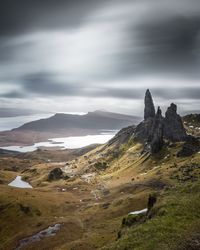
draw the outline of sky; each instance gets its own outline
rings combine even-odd
[[[181,114],[193,111],[199,111],[200,103],[200,0],[194,0],[67,0],[1,0],[0,17],[0,107],[11,108],[24,108],[55,112],[85,112],[100,109],[121,113],[136,115],[141,115],[143,111],[143,103],[144,93],[147,88],[151,90],[156,106],[160,105],[164,111],[171,102],[175,102]]]

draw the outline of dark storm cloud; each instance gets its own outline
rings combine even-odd
[[[166,1],[161,0],[28,0],[2,0],[0,10],[0,97],[15,99],[20,98],[24,99],[42,97],[47,101],[61,97],[91,97],[100,102],[100,98],[130,100],[141,100],[147,87],[151,88],[152,93],[155,98],[160,98],[164,101],[171,99],[197,101],[200,97],[197,80],[200,74],[200,2],[193,0],[170,0]],[[162,81],[153,82],[154,79]],[[101,102],[104,108],[105,103]],[[169,86],[164,85],[169,82]]]
[[[200,16],[191,15],[193,16],[176,15],[178,16],[164,18],[164,20],[153,20],[142,24],[138,26],[138,36],[140,43],[144,49],[144,54],[143,59],[144,65],[149,66],[150,69],[159,70],[177,71],[178,74],[180,69],[192,72],[191,73],[198,72],[200,55]]]
[[[47,72],[38,72],[38,73],[27,75],[22,79],[21,79],[19,84],[21,87],[22,91],[11,91],[0,95],[1,97],[8,98],[27,98],[32,95],[33,96],[42,96],[47,98],[54,96],[54,97],[58,96],[58,98],[62,96],[71,97],[79,96],[99,98],[110,98],[125,99],[129,100],[134,99],[136,100],[143,99],[146,87],[139,87],[135,88],[134,86],[125,88],[123,87],[107,86],[107,87],[99,85],[99,87],[93,86],[87,86],[83,83],[67,82],[60,81],[55,77],[57,76]],[[168,99],[191,99],[196,100],[200,99],[200,86],[198,87],[180,86],[182,87],[152,87],[151,90],[152,93],[155,98]]]
[[[168,100],[166,99],[188,99],[199,100],[200,98],[200,86],[198,87],[188,87],[190,86],[185,87],[181,86],[182,87],[166,87],[160,88],[152,88],[152,92],[154,96]]]
[[[77,85],[79,84],[71,83],[72,84],[64,82],[66,83],[58,82],[60,81],[54,79],[54,75],[50,73],[43,73],[39,72],[34,74],[25,76],[24,79],[21,80],[23,89],[27,96],[28,96],[29,93],[34,95],[49,96],[73,96],[78,95],[78,96],[82,93],[82,89]]]
[[[200,60],[200,2],[193,0],[189,2],[184,1],[169,1],[168,6],[162,1],[151,0],[145,4],[146,11],[141,12],[141,18],[135,22],[133,17],[128,24],[127,22],[126,31],[124,37],[124,46],[121,51],[118,59],[123,59],[124,65],[123,69],[125,74],[133,74],[137,75],[153,73],[158,74],[175,74],[181,77],[186,77],[191,78],[200,76],[199,72]]]
[[[198,1],[192,0],[188,3],[183,0],[169,1],[170,8],[166,8],[163,1],[150,0],[132,1],[126,0],[122,2],[111,0],[56,0],[4,0],[1,1],[0,16],[0,61],[3,62],[16,59],[16,52],[22,48],[31,50],[31,46],[35,46],[30,41],[22,44],[14,44],[7,42],[10,40],[1,39],[1,36],[14,35],[20,35],[42,30],[46,31],[53,30],[69,30],[81,27],[85,28],[84,23],[88,25],[105,22],[105,25],[116,24],[116,30],[111,30],[109,34],[110,40],[115,39],[116,35],[122,31],[124,35],[121,45],[114,53],[110,52],[111,47],[105,47],[106,51],[100,52],[109,55],[110,65],[113,70],[107,71],[101,72],[101,65],[106,64],[107,58],[100,64],[98,78],[107,79],[123,78],[128,75],[134,75],[134,76],[151,73],[159,74],[162,73],[172,73],[180,76],[194,77],[199,76],[200,56],[200,5]],[[94,15],[90,20],[90,14],[104,7],[108,12],[107,16],[104,12],[100,18]],[[120,7],[126,7],[132,11],[132,14],[127,15],[123,10],[116,16],[112,14]],[[142,13],[138,21],[135,17],[137,13]],[[137,10],[136,8],[139,3],[142,6]],[[95,40],[93,35],[88,39]],[[106,37],[102,37],[102,43],[103,43]],[[79,73],[77,68],[77,75]]]
[[[0,15],[0,36],[14,35],[41,29],[47,30],[50,29],[62,29],[73,28],[78,26],[87,19],[87,14],[95,8],[105,2],[109,2],[109,0],[69,0],[5,0],[1,0]]]
[[[8,92],[5,93],[1,94],[0,93],[0,97],[5,98],[13,99],[20,98],[25,98],[27,95],[24,93],[16,91],[12,91]]]
[[[152,95],[156,98],[161,98],[166,100],[173,99],[177,100],[182,99],[190,99],[199,100],[200,98],[200,87],[192,87],[194,88],[186,87],[174,87],[176,88],[170,87],[162,87],[164,88],[159,87],[155,87],[151,89]],[[106,97],[110,98],[110,97],[114,98],[127,99],[133,99],[137,100],[139,99],[143,99],[146,88],[140,88],[127,88],[126,89],[122,88],[112,88],[114,89],[109,88],[107,89],[101,90],[95,93],[95,97]]]

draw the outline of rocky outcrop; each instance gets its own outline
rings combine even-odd
[[[146,120],[150,118],[154,118],[155,116],[155,109],[152,97],[150,92],[148,88],[145,95],[145,101],[144,116],[144,120]]]
[[[153,117],[143,121],[135,128],[135,132],[133,136],[135,139],[143,143],[147,142],[148,139],[149,141],[150,134],[152,134],[152,132],[151,132],[153,127],[154,121]]]
[[[184,141],[188,138],[181,118],[177,113],[177,106],[172,103],[165,113],[165,118],[162,117],[162,112],[159,106],[156,115],[152,97],[150,92],[151,91],[147,90],[145,96],[144,120],[136,127],[133,137],[144,144],[144,151],[151,151],[151,153],[158,153],[162,148],[164,144],[164,140],[168,140],[174,142]]]
[[[151,132],[150,137],[148,140],[150,141],[150,145],[151,153],[158,153],[162,148],[164,144],[163,133],[163,120],[162,113],[160,108],[159,106],[156,115],[154,119],[154,122],[153,127]]]
[[[186,139],[187,135],[186,136],[186,131],[183,125],[182,119],[181,118],[177,113],[177,107],[173,102],[168,108],[165,114],[164,123],[164,134],[165,138],[174,142],[183,141]]]
[[[135,131],[135,125],[131,126],[121,129],[111,140],[107,143],[107,146],[115,145],[119,145],[120,147],[120,145],[128,142]]]
[[[192,136],[188,136],[185,143],[183,144],[182,148],[177,154],[178,157],[185,157],[190,156],[200,151],[200,143],[199,139]]]
[[[156,194],[150,194],[148,200],[148,207],[147,205],[148,209],[147,213],[149,213],[151,209],[152,209],[155,204],[157,200]]]
[[[145,148],[144,151],[149,151],[149,148],[152,153],[156,153],[159,152],[162,147],[164,143],[163,136],[163,120],[162,113],[160,108],[159,106],[157,112],[155,115],[155,110],[151,94],[149,90],[147,90],[145,96],[145,102],[144,117],[144,121],[143,121],[137,126],[135,130],[134,137],[135,138],[145,144]]]
[[[51,181],[58,180],[62,178],[63,178],[63,172],[60,168],[56,168],[52,170],[51,170],[48,176],[48,180]]]

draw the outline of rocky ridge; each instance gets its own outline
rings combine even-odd
[[[165,114],[165,117],[162,116],[162,112],[159,106],[156,115],[155,113],[155,109],[153,101],[151,94],[149,90],[147,90],[145,96],[144,120],[136,127],[135,132],[133,137],[147,145],[144,147],[152,152],[150,153],[158,153],[162,148],[166,139],[173,142],[178,142],[185,141],[187,137],[186,131],[183,125],[182,119],[177,113],[177,107],[173,102],[168,108]]]

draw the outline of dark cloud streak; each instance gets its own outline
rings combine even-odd
[[[142,99],[146,88],[144,87],[139,87],[135,88],[134,86],[124,88],[123,86],[119,87],[112,86],[104,87],[99,85],[98,87],[94,86],[86,87],[85,83],[66,82],[58,81],[53,74],[46,72],[39,72],[34,74],[25,76],[18,84],[23,91],[11,91],[0,95],[1,97],[14,99],[17,98],[28,98],[31,96],[37,96],[49,98],[52,97],[60,97],[64,96],[69,97],[81,97],[104,98],[111,98],[129,100],[133,99],[138,100]],[[200,99],[200,86],[194,87],[184,86],[179,87],[152,87],[151,90],[155,98],[160,98],[165,100],[170,99],[191,99],[196,100]]]
[[[87,14],[94,9],[101,5],[105,2],[109,2],[109,0],[75,0],[77,1],[69,0],[13,0],[1,0],[0,17],[0,36],[10,36],[20,34],[27,32],[41,30],[45,30],[75,28],[87,20]]]

